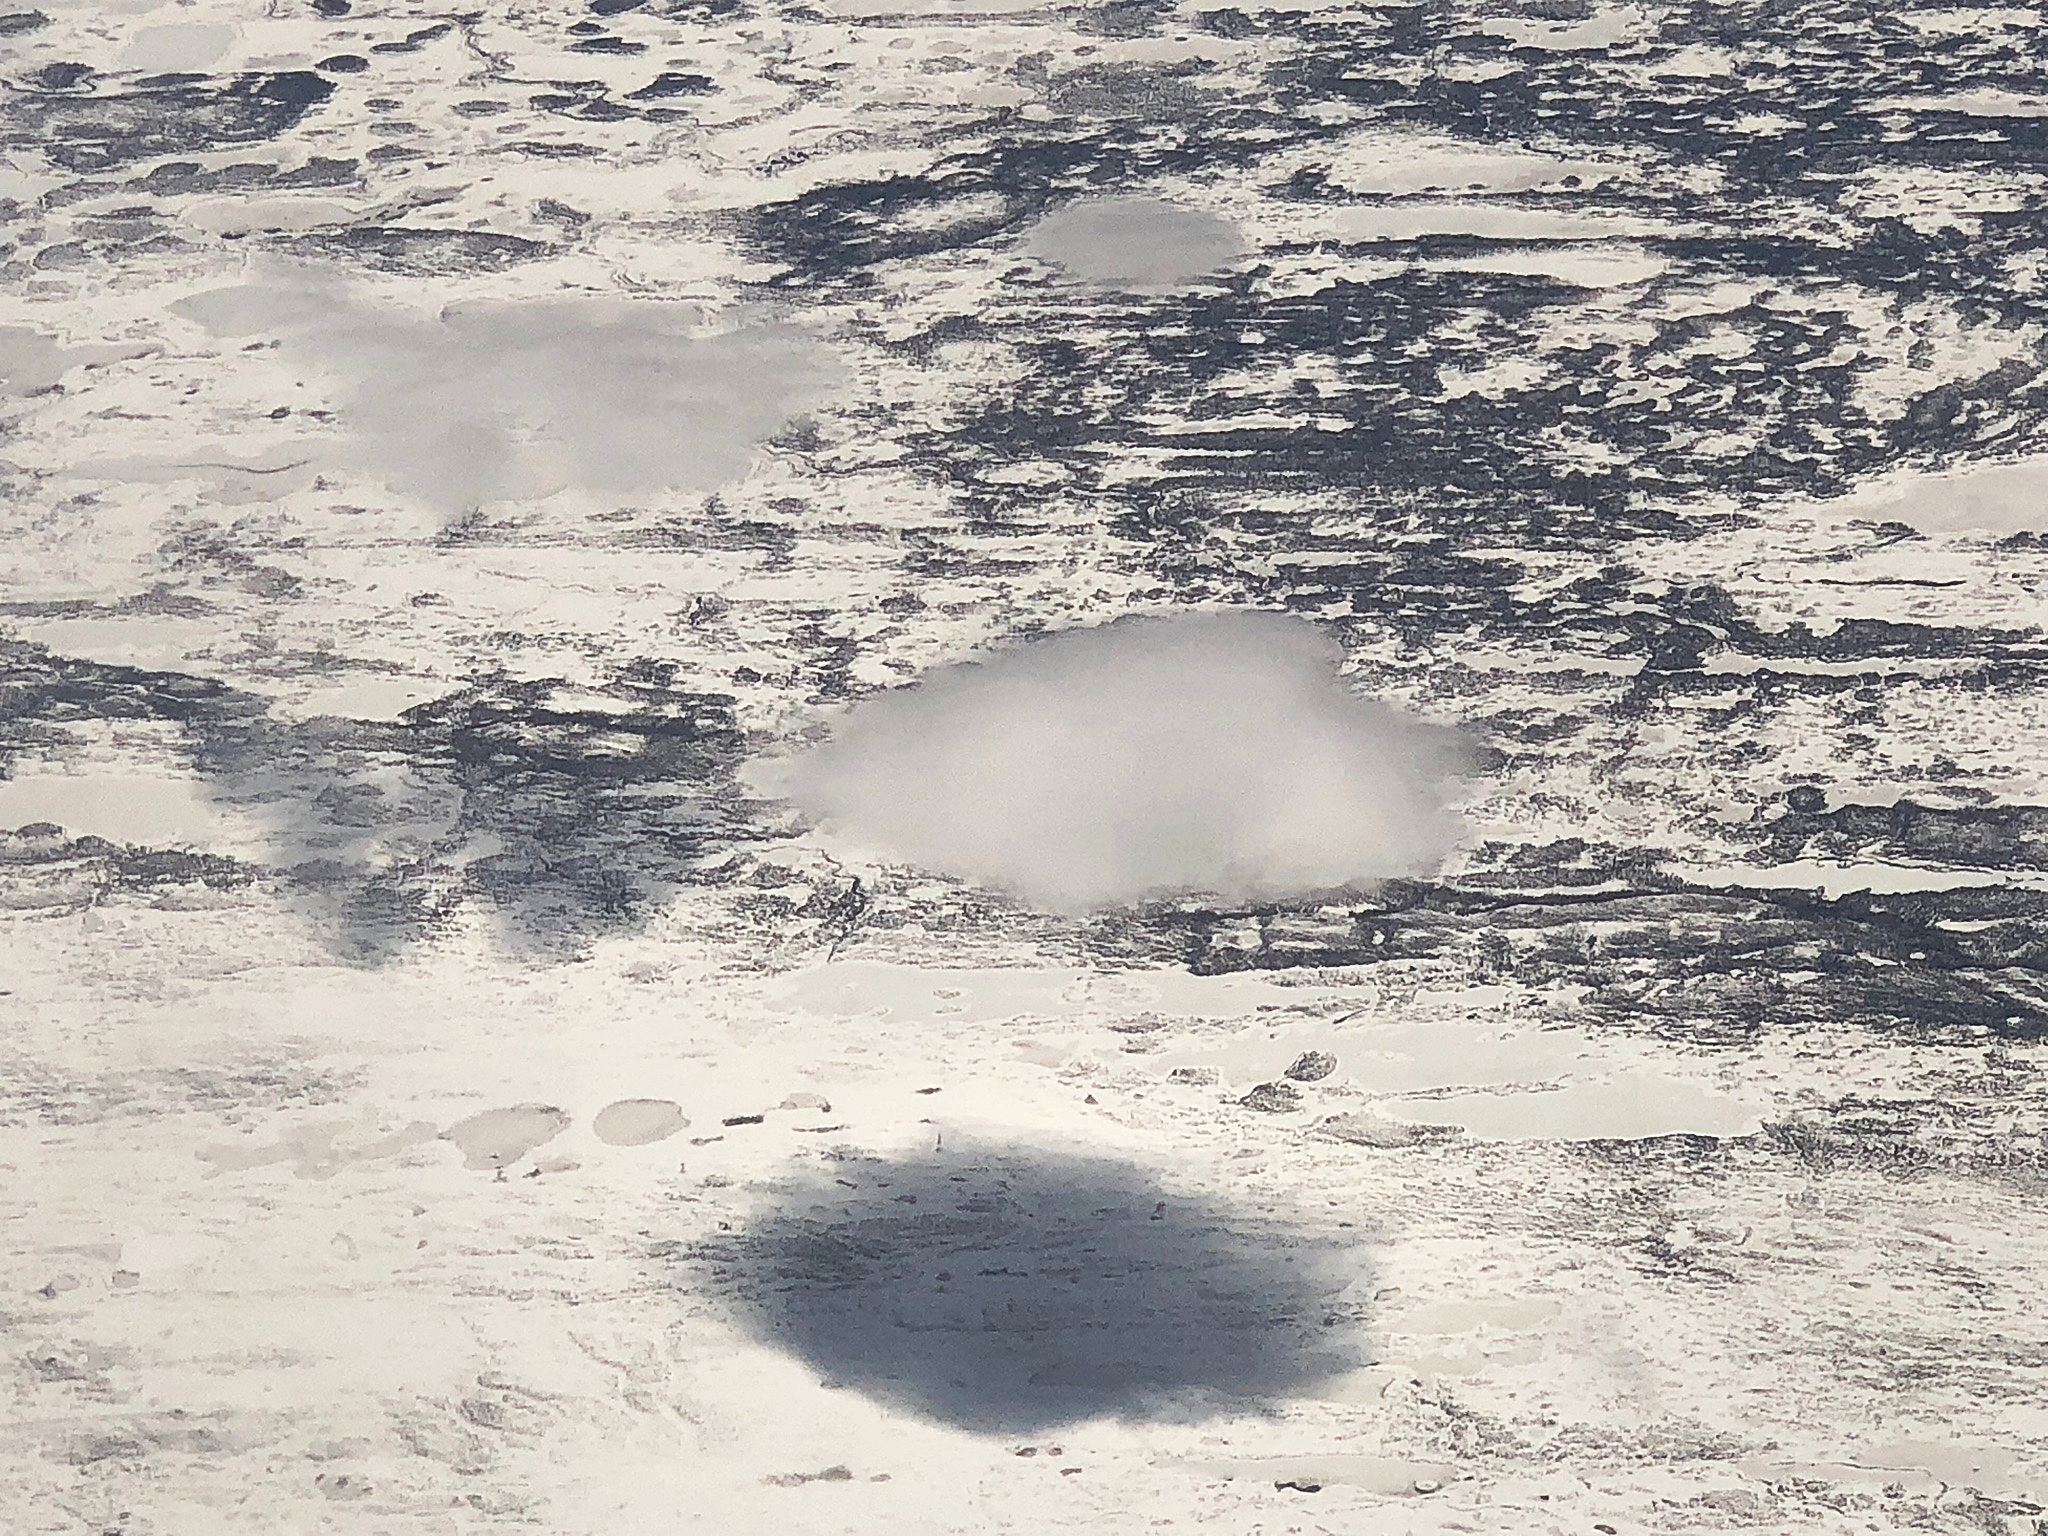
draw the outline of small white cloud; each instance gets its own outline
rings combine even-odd
[[[1171,288],[1212,272],[1247,253],[1248,245],[1240,230],[1222,218],[1159,199],[1142,197],[1115,197],[1072,202],[1039,222],[1028,235],[1026,249],[1087,281],[1139,290]]]
[[[285,272],[178,302],[172,311],[222,336],[277,334],[287,351],[340,383],[345,446],[336,456],[342,468],[357,470],[446,511],[461,512],[483,504],[540,499],[570,486],[598,496],[629,497],[713,489],[744,475],[759,444],[826,393],[835,375],[812,341],[794,328],[764,320],[715,330],[691,307],[658,301],[563,298],[453,306],[434,316],[369,304],[334,276]]]
[[[826,743],[758,776],[837,833],[931,869],[1004,887],[1047,909],[1076,912],[1168,894],[1205,893],[1235,900],[1331,890],[1434,869],[1458,832],[1444,793],[1469,760],[1462,737],[1353,694],[1337,671],[1342,652],[1322,630],[1302,620],[1276,615],[1208,613],[1123,619],[1098,628],[1068,632],[982,662],[945,667],[909,688],[858,704]]]

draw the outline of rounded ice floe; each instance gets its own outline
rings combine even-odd
[[[0,398],[28,398],[58,386],[68,371],[76,367],[111,362],[140,356],[151,349],[145,346],[106,345],[77,348],[61,345],[56,339],[24,326],[0,326]]]
[[[924,867],[1009,889],[1046,908],[1075,912],[1158,896],[1196,892],[1236,899],[1325,890],[1434,868],[1456,833],[1444,796],[1467,758],[1459,736],[1355,695],[1337,673],[1342,651],[1316,625],[1281,615],[1207,613],[1135,618],[1059,635],[979,663],[940,668],[918,684],[856,705],[831,740],[788,763],[756,772],[762,787],[783,790],[834,833]]]
[[[676,1103],[665,1099],[631,1098],[613,1102],[597,1113],[592,1128],[600,1141],[613,1146],[641,1146],[661,1141],[686,1128],[690,1123]]]
[[[50,388],[60,380],[70,363],[70,355],[51,338],[26,327],[0,327],[0,397],[26,397]]]
[[[502,1169],[556,1136],[569,1125],[571,1117],[556,1107],[533,1104],[525,1104],[482,1112],[457,1123],[445,1134],[465,1155],[465,1166],[474,1169]]]
[[[1248,252],[1248,243],[1236,226],[1221,217],[1150,196],[1119,196],[1084,200],[1068,204],[1040,221],[1027,237],[1026,249],[1083,280],[1108,286],[1143,290],[1175,288],[1215,271]]]

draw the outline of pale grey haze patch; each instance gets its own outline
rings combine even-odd
[[[337,324],[336,311],[353,311],[357,306],[348,284],[336,273],[278,263],[260,263],[253,270],[249,281],[191,295],[167,306],[170,313],[199,325],[218,338],[241,338],[263,333],[274,335],[310,331],[323,324]]]
[[[1461,736],[1356,695],[1338,673],[1342,651],[1324,631],[1303,620],[1271,614],[1207,613],[1128,618],[1052,637],[981,662],[940,668],[914,686],[857,704],[826,743],[755,775],[833,830],[933,870],[986,882],[1050,909],[1074,912],[1185,892],[1253,899],[1333,889],[1433,870],[1458,833],[1445,794],[1469,760]]]
[[[358,1146],[336,1145],[353,1127],[349,1121],[328,1121],[291,1128],[269,1142],[207,1146],[198,1150],[197,1157],[210,1165],[206,1178],[218,1177],[222,1172],[243,1171],[280,1163],[291,1164],[297,1177],[305,1179],[329,1179],[351,1164],[391,1157],[436,1138],[437,1128],[430,1122],[414,1121],[400,1131]]]
[[[1215,271],[1249,251],[1248,242],[1235,225],[1217,216],[1153,197],[1127,196],[1075,201],[1037,223],[1026,240],[1027,251],[1061,266],[1075,276],[1091,282],[1142,290],[1174,287]]]
[[[817,403],[837,379],[836,371],[813,340],[787,324],[758,318],[720,327],[690,306],[661,301],[568,297],[453,305],[434,315],[372,304],[330,274],[286,271],[177,302],[171,310],[223,337],[276,335],[288,352],[338,382],[344,443],[319,453],[444,511],[460,513],[484,504],[536,500],[570,487],[599,498],[627,498],[712,489],[745,475],[757,447],[793,416]]]
[[[203,71],[221,59],[235,43],[238,34],[234,26],[182,23],[148,27],[138,30],[117,60],[120,69],[145,73],[162,73]]]
[[[1903,523],[1927,533],[1971,533],[1997,536],[2048,531],[2048,460],[2032,458],[2015,461],[1968,465],[1938,473],[1906,476],[1897,482],[1875,486],[1843,501],[1844,508],[1873,517]]]
[[[136,357],[153,349],[142,345],[112,345],[75,348],[63,346],[53,338],[27,327],[0,325],[0,398],[26,398],[58,386],[70,369]]]

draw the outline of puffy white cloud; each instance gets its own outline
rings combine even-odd
[[[1314,624],[1277,614],[1202,613],[1122,619],[1097,628],[1067,632],[980,662],[945,667],[910,687],[855,705],[830,738],[765,776],[832,832],[930,869],[982,881],[1054,910],[1078,911],[1182,892],[1248,899],[1334,889],[1433,869],[1458,832],[1444,794],[1470,759],[1462,736],[1355,695],[1339,674],[1340,648]]]

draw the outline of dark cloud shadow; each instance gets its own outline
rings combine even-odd
[[[1358,1296],[1370,1294],[1362,1236],[1167,1191],[1143,1170],[1113,1160],[1008,1150],[914,1160],[845,1158],[726,1233],[671,1254],[678,1283],[719,1294],[742,1329],[806,1362],[826,1381],[923,1417],[984,1433],[1026,1434],[1093,1417],[1188,1419],[1262,1399],[1293,1397],[1361,1364]]]
[[[740,745],[727,698],[675,688],[662,678],[621,679],[596,691],[608,708],[564,706],[551,683],[494,679],[416,708],[388,726],[343,720],[205,733],[195,754],[216,795],[264,809],[284,827],[277,841],[290,844],[289,877],[301,895],[334,911],[350,958],[379,964],[430,935],[466,901],[482,898],[496,916],[500,940],[517,956],[539,960],[573,959],[606,933],[633,926],[675,894],[691,862],[747,836],[744,806],[727,781]]]
[[[481,902],[494,916],[500,941],[519,959],[572,960],[605,934],[634,927],[689,882],[695,863],[762,836],[730,774],[744,747],[727,697],[677,686],[672,667],[644,662],[597,688],[574,690],[545,681],[484,678],[391,720],[278,719],[265,699],[210,680],[56,656],[36,646],[0,640],[0,778],[25,754],[63,756],[85,724],[158,720],[179,726],[182,756],[217,807],[263,829],[263,862],[248,863],[207,849],[125,849],[56,825],[37,838],[11,843],[0,864],[71,870],[58,894],[72,904],[197,881],[223,888],[266,883],[313,916],[318,934],[337,958],[358,965],[389,964]]]

